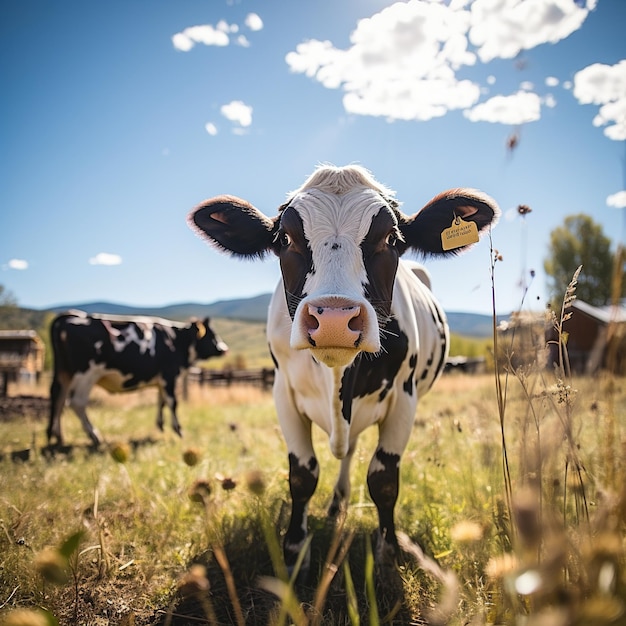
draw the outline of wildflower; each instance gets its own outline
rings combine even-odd
[[[40,575],[48,582],[60,585],[67,583],[69,579],[67,559],[56,549],[51,547],[46,547],[37,556],[35,560],[35,566]]]
[[[245,478],[246,484],[249,490],[255,495],[260,496],[264,493],[266,487],[264,478],[262,472],[258,470],[251,470],[246,473]]]
[[[454,525],[451,530],[451,537],[453,541],[463,544],[478,542],[483,537],[483,528],[478,523],[467,520],[463,520]]]
[[[532,210],[529,206],[524,204],[520,204],[519,206],[518,204],[517,210],[518,214],[524,217],[531,212],[532,212]]]
[[[127,462],[130,455],[130,447],[125,443],[118,442],[114,444],[110,447],[110,453],[113,459],[117,462],[123,464]]]
[[[200,451],[196,448],[189,448],[183,452],[183,459],[186,465],[191,467],[197,465],[200,459]]]

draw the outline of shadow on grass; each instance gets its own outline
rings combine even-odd
[[[432,605],[434,594],[433,583],[421,572],[412,571],[406,576],[410,564],[382,571],[375,567],[374,580],[376,607],[371,606],[372,595],[368,594],[367,567],[368,542],[374,541],[369,530],[359,529],[348,538],[346,533],[340,541],[351,541],[345,562],[332,567],[335,574],[329,587],[321,611],[315,611],[317,591],[327,569],[327,553],[334,540],[334,528],[327,520],[310,517],[309,522],[313,533],[310,571],[305,580],[296,582],[293,590],[304,615],[304,621],[281,620],[281,601],[259,585],[260,577],[275,577],[270,553],[259,520],[252,517],[242,518],[222,529],[221,547],[228,558],[229,570],[226,574],[216,558],[214,549],[210,549],[194,559],[190,566],[200,565],[205,575],[202,583],[185,580],[169,608],[160,612],[155,626],[189,626],[201,623],[218,625],[243,624],[247,626],[265,626],[284,623],[334,625],[359,623],[350,615],[349,602],[352,597],[361,623],[372,624],[426,624],[419,616]],[[229,595],[227,576],[232,576],[237,597],[234,605]],[[379,621],[371,621],[374,614],[379,615]],[[348,589],[352,584],[354,589],[351,595]]]

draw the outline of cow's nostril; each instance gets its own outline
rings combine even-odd
[[[315,314],[310,313],[315,309],[309,307],[308,311],[304,311],[303,314],[306,327],[309,331],[316,330],[319,326],[319,321]],[[317,313],[321,315],[324,309],[318,308]]]
[[[355,331],[361,332],[364,328],[364,321],[363,316],[361,312],[360,307],[355,308],[355,315],[349,320],[348,325],[349,329]]]

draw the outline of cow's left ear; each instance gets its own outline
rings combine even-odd
[[[253,258],[263,256],[272,249],[274,221],[264,215],[248,202],[233,196],[223,195],[208,200],[196,206],[188,215],[187,222],[192,230],[222,250],[232,253],[237,256]]]
[[[207,321],[201,322],[203,321],[196,321],[195,324],[197,332],[196,336],[196,340],[200,340],[205,336],[207,331],[208,325]]]
[[[469,231],[477,234],[496,224],[500,215],[500,210],[496,202],[486,194],[473,189],[462,188],[445,191],[434,198],[413,216],[401,216],[399,226],[404,238],[402,245],[404,249],[408,248],[426,255],[454,255],[470,247],[477,239]],[[470,224],[475,224],[476,229]],[[463,231],[467,231],[464,236]]]

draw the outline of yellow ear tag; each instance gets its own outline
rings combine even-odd
[[[445,229],[441,234],[442,249],[445,251],[461,247],[475,243],[479,241],[478,230],[475,222],[467,222],[458,216],[455,216],[450,228]]]

